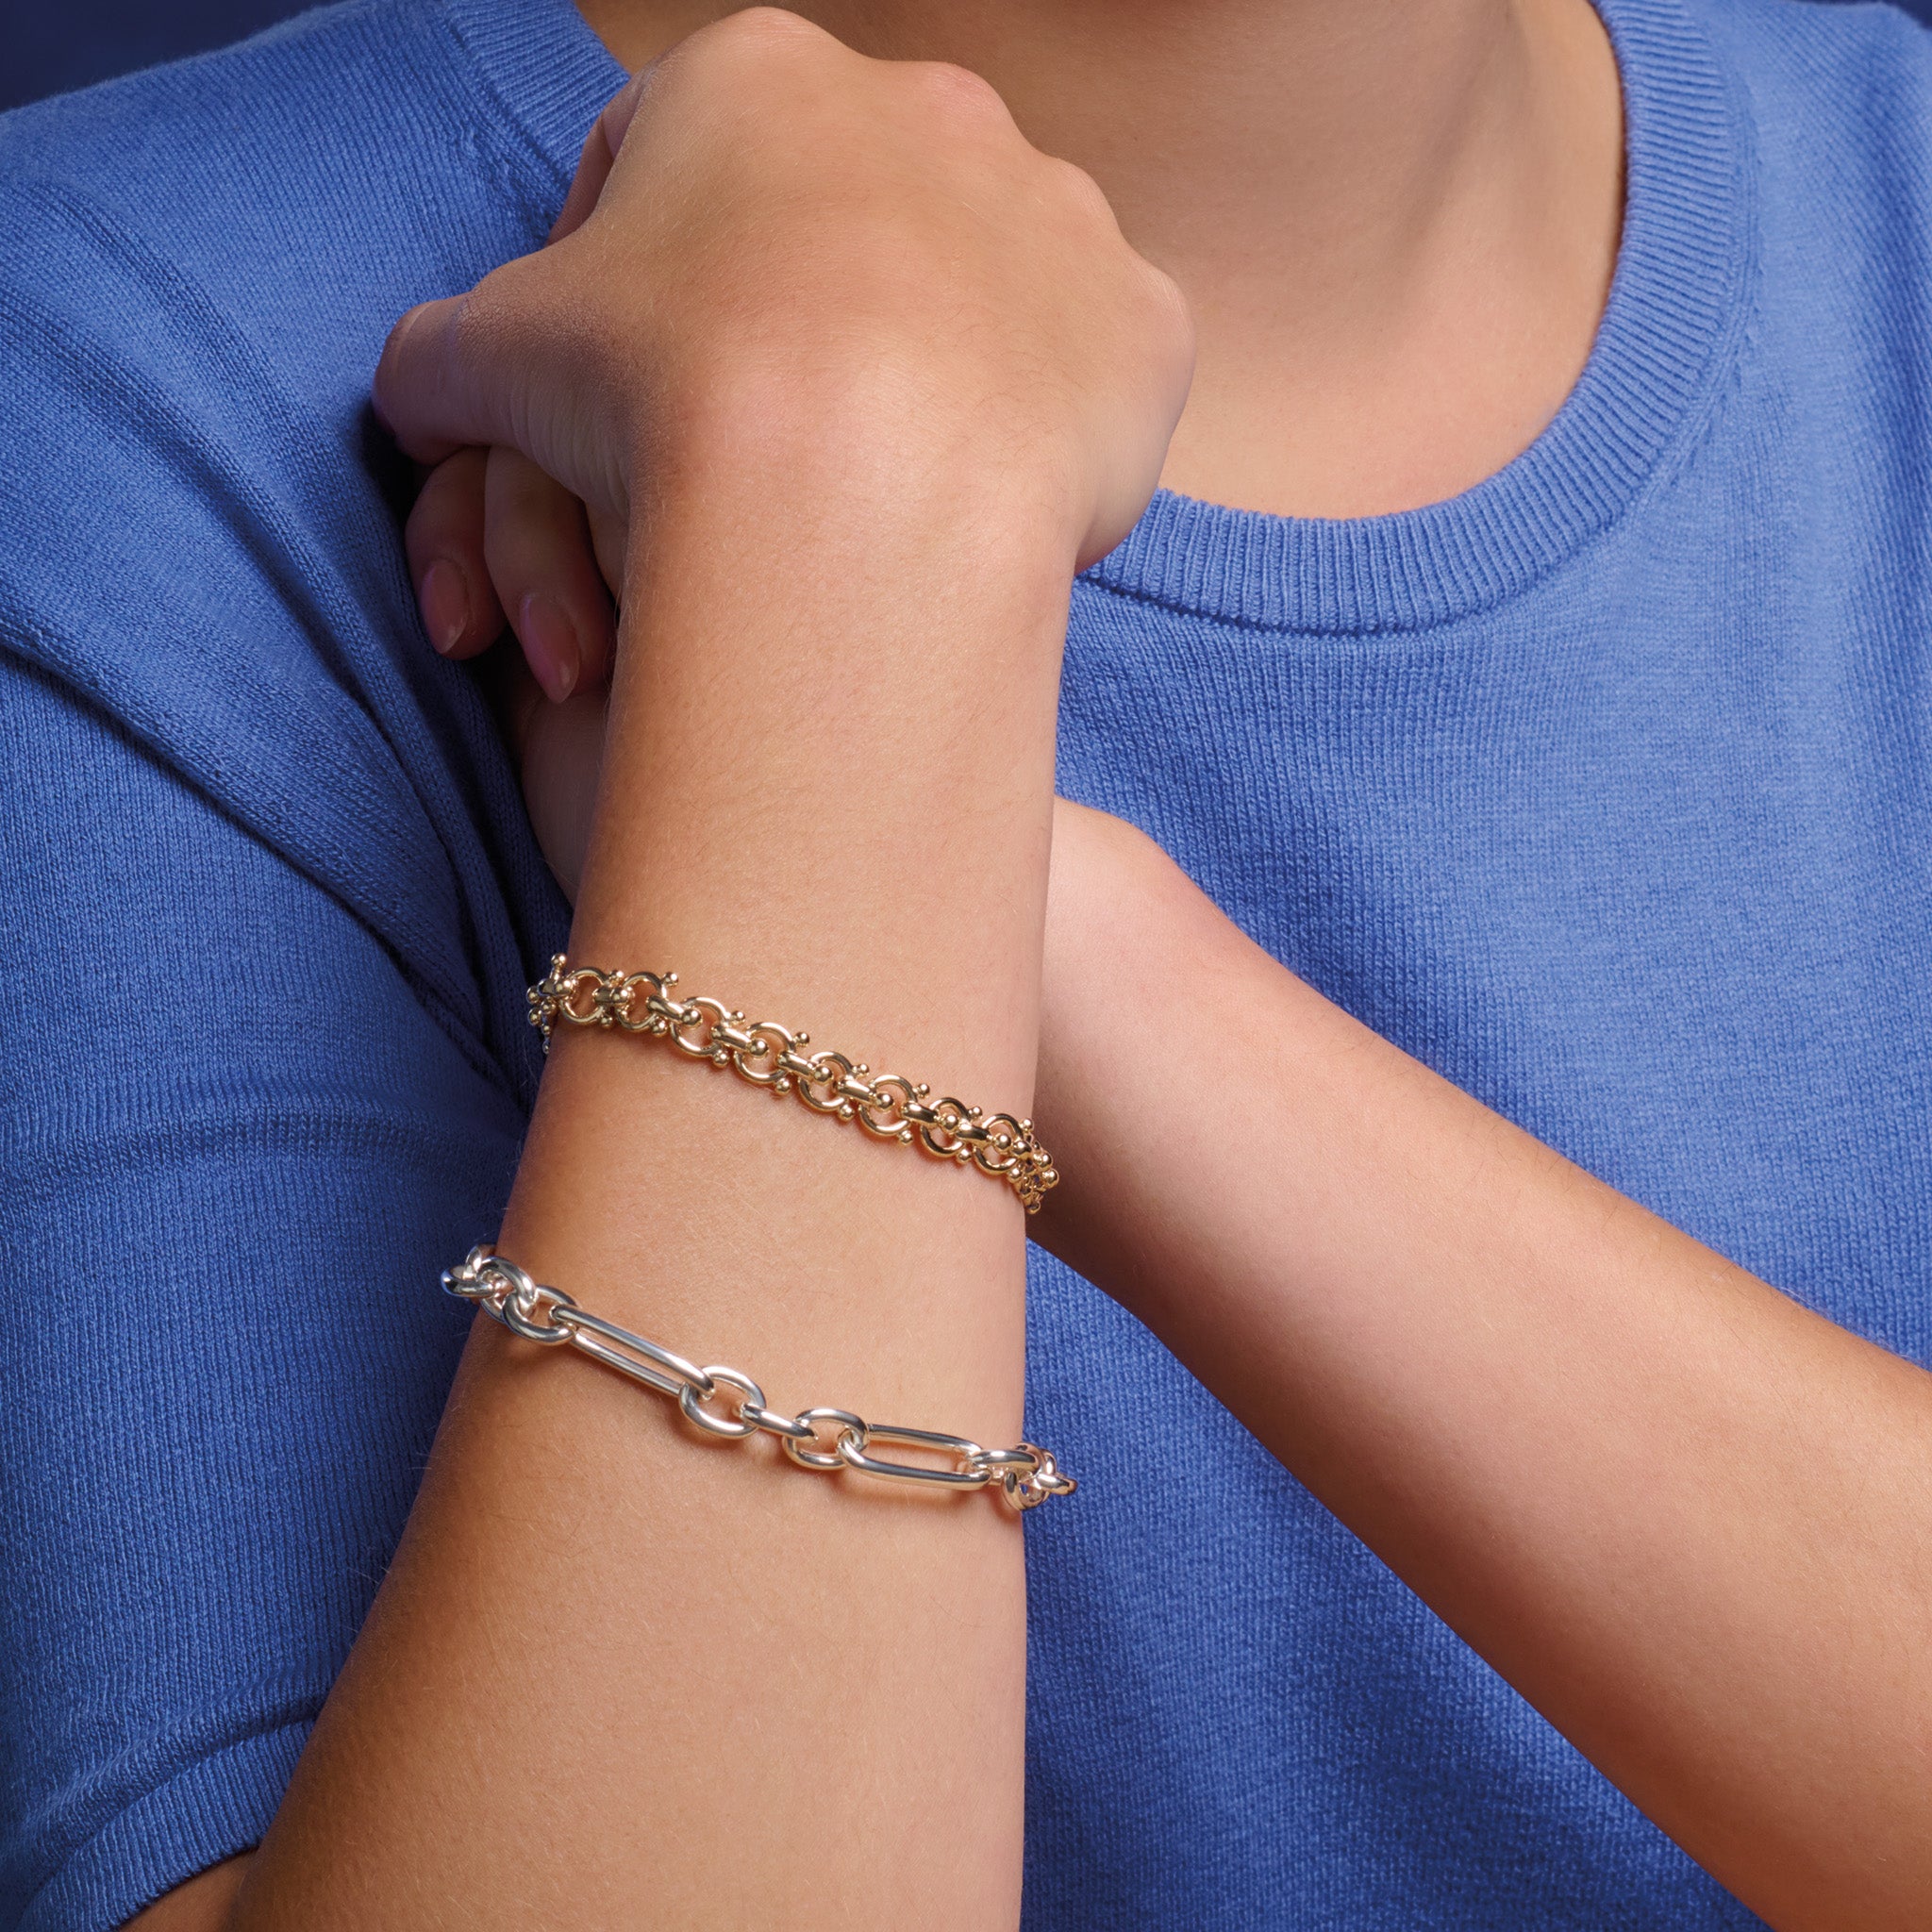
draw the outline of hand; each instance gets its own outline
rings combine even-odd
[[[413,309],[391,335],[375,385],[377,406],[411,455],[436,462],[462,444],[508,446],[530,464],[491,463],[484,488],[492,583],[517,582],[516,531],[606,537],[613,571],[641,463],[659,478],[723,420],[750,456],[787,434],[839,438],[858,463],[969,461],[1060,533],[1071,567],[1103,554],[1123,537],[1151,493],[1191,374],[1191,336],[1178,291],[1127,246],[1090,178],[1027,145],[987,84],[947,66],[867,60],[795,17],[760,8],[704,28],[641,74],[610,105],[592,134],[552,246],[493,273],[467,295]],[[588,575],[579,574],[577,610],[558,610],[513,590],[506,604],[548,693],[558,698],[608,659],[610,626]],[[494,631],[493,595],[459,559],[438,552],[427,524],[412,528],[412,559],[432,635],[447,651],[473,651]],[[584,503],[591,520],[533,482],[532,465]]]

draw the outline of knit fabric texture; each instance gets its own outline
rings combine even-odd
[[[369,375],[392,319],[541,242],[593,114],[623,76],[564,0],[352,0],[242,46],[0,120],[0,1927],[100,1932],[264,1831],[408,1512],[469,1317],[436,1291],[437,1272],[497,1226],[540,1067],[522,993],[566,924],[472,677],[430,652],[415,621],[395,524],[408,481],[365,408]],[[1272,518],[1160,495],[1127,541],[1075,585],[1063,692],[1061,789],[1145,826],[1273,955],[1391,1040],[1607,1180],[1800,1300],[1916,1361],[1932,1363],[1932,42],[1895,12],[1764,0],[1604,0],[1627,96],[1629,209],[1611,301],[1576,391],[1529,452],[1465,496],[1408,514],[1341,523]],[[1078,1496],[1032,1519],[1026,1926],[1661,1932],[1755,1924],[1307,1494],[1142,1328],[1091,1287],[1036,1254],[1029,1300],[1029,1427],[1083,1479]],[[1236,1051],[1174,987],[1175,1056]]]

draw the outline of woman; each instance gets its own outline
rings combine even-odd
[[[393,1562],[312,1730],[312,1695],[407,1492],[408,1428],[439,1370],[405,1262],[489,1205],[514,1121],[509,965],[546,924],[476,887],[501,790],[456,677],[353,642],[390,620],[356,527],[317,511],[324,458],[271,491],[231,461],[244,428],[183,425],[161,348],[103,413],[210,494],[303,642],[189,679],[66,640],[118,593],[65,581],[13,622],[42,663],[25,844],[76,797],[75,691],[125,726],[83,777],[160,748],[273,858],[146,794],[105,826],[165,856],[132,1021],[181,1059],[162,1071],[78,1041],[35,1111],[50,1293],[10,1384],[42,1445],[8,1521],[28,1580],[11,1649],[22,1923],[147,1924],[684,1924],[712,1912],[977,1926],[1020,1911],[1024,1600],[1018,1536],[997,1499],[868,1485],[863,1463],[907,1453],[811,1403],[1008,1446],[1036,1525],[1025,1913],[1047,1923],[1912,1925],[1926,1912],[1926,1315],[1924,780],[1911,728],[1921,609],[1913,272],[1890,246],[1932,211],[1888,145],[1922,130],[1932,74],[1907,28],[1633,0],[1580,5],[1115,16],[825,16],[879,56],[948,56],[988,75],[869,59],[787,16],[592,15],[626,65],[673,48],[599,125],[555,245],[412,317],[389,343],[376,400],[408,452],[442,469],[411,531],[431,638],[468,653],[506,606],[552,699],[616,678],[568,965],[684,972],[668,1014],[694,991],[1019,1117],[1034,1086],[1057,1184],[1026,1223],[1015,1145],[960,1173],[601,1026],[576,980],[539,1005],[557,1040],[506,1212],[463,1236],[705,1368],[678,1372],[695,1428],[591,1364],[478,1322]],[[229,325],[61,179],[24,184],[134,286],[164,290],[243,391],[293,304]],[[1236,1418],[1061,1268],[1038,1274],[1023,1437],[1021,1239],[1027,1226],[1168,1341]],[[161,943],[172,876],[269,942],[182,963]],[[158,1202],[174,1238],[131,1313],[84,1287]],[[540,1337],[580,1318],[479,1258],[454,1285]],[[538,30],[513,8],[452,13],[465,53],[501,85]],[[1261,948],[1116,820],[1052,806],[1061,636],[1060,787],[1156,828]],[[80,1108],[145,1146],[164,1186],[70,1154]],[[92,926],[55,854],[25,925],[42,949]],[[164,1579],[151,1611],[75,1624],[103,1572]],[[158,1694],[140,1748],[107,1749],[116,1672]],[[1871,132],[1806,92],[1833,62],[1864,85]],[[112,1516],[120,1459],[160,1472],[147,1521]],[[569,491],[584,501],[625,611],[614,641]],[[58,301],[50,367],[99,371]],[[790,1469],[776,1441],[806,1429],[845,1474]],[[745,1071],[773,1072],[777,1035],[739,1032]],[[147,1400],[77,1422],[102,1380]],[[1467,1641],[1426,1623],[1366,1543]]]

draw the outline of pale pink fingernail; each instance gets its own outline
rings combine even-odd
[[[549,699],[561,704],[573,691],[581,669],[581,648],[575,627],[559,602],[543,591],[532,591],[525,596],[521,606],[518,631],[532,670]]]
[[[427,567],[421,584],[419,597],[425,628],[437,652],[446,656],[461,639],[470,621],[471,604],[466,577],[460,567],[447,559],[438,558]]]

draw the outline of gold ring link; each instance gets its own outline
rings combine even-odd
[[[714,1050],[713,1037],[716,1027],[729,1019],[729,1011],[719,1002],[703,995],[682,1002],[668,1028],[669,1042],[675,1050],[689,1058],[711,1060],[720,1064],[729,1055],[722,1046]]]
[[[928,1087],[891,1074],[873,1075],[868,1066],[829,1049],[805,1054],[810,1036],[770,1021],[747,1024],[745,1014],[709,997],[675,998],[676,974],[570,967],[561,954],[553,956],[545,977],[528,990],[529,1019],[548,1048],[556,1024],[593,1025],[662,1038],[681,1056],[724,1068],[778,1097],[791,1094],[812,1111],[857,1124],[872,1138],[918,1147],[934,1158],[974,1167],[1009,1187],[1031,1215],[1060,1177],[1028,1121],[1002,1113],[989,1116],[951,1095],[931,1101]]]
[[[661,1030],[662,1024],[656,1011],[657,1006],[670,1004],[663,999],[664,983],[660,976],[646,970],[625,974],[616,982],[610,996],[610,1008],[617,1025],[623,1030],[633,1033],[655,1033]]]
[[[914,1130],[908,1121],[908,1108],[918,1105],[926,1091],[895,1074],[885,1074],[870,1081],[872,1102],[856,1104],[858,1125],[874,1138],[910,1143],[914,1138]]]
[[[823,1050],[812,1055],[807,1061],[796,1091],[801,1101],[813,1111],[850,1118],[850,1103],[844,1098],[843,1088],[854,1073],[854,1063],[841,1054]]]

